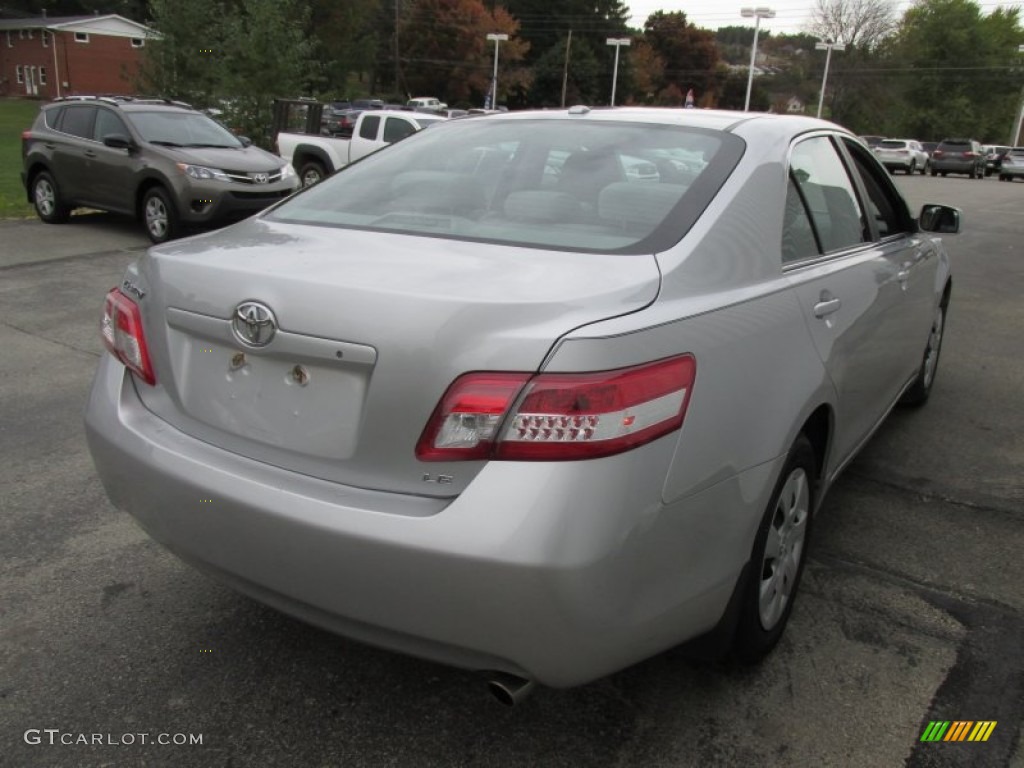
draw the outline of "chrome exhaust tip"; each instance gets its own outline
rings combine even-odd
[[[534,681],[506,673],[493,673],[488,682],[488,688],[497,700],[506,706],[512,707],[522,702],[533,690],[535,686]]]

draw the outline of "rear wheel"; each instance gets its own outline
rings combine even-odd
[[[930,174],[933,178],[934,177],[936,176],[938,172],[934,169],[930,169]]]
[[[904,405],[919,406],[924,404],[929,398],[936,375],[944,332],[946,309],[948,302],[944,299],[937,308],[933,318],[933,323],[930,331],[920,369],[914,382],[901,398],[900,403]]]
[[[806,437],[801,435],[791,449],[759,528],[752,554],[752,570],[742,605],[733,648],[737,659],[747,663],[757,662],[770,652],[781,636],[791,612],[804,565],[816,490],[817,462],[812,446]]]
[[[324,167],[319,161],[307,161],[300,167],[299,174],[303,187],[313,186],[323,180],[327,175]]]
[[[916,161],[911,161],[910,165],[906,172],[907,175],[912,176],[916,171]]]
[[[71,208],[62,201],[57,185],[51,174],[46,171],[41,171],[34,178],[32,182],[32,197],[34,206],[38,216],[44,222],[54,224],[66,222],[70,218]]]
[[[160,244],[177,236],[180,228],[177,212],[167,192],[161,187],[153,187],[146,192],[142,202],[143,218],[147,232],[152,242]]]

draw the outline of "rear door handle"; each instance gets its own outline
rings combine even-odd
[[[841,303],[840,299],[834,297],[828,298],[822,297],[821,301],[814,305],[813,310],[815,317],[819,318],[823,318],[835,312],[841,307]]]

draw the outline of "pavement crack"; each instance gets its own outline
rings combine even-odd
[[[62,347],[77,352],[85,354],[97,359],[101,357],[101,353],[92,350],[84,349],[68,343],[58,340],[13,324],[6,321],[0,320],[0,325],[34,338],[42,340]]]
[[[952,496],[944,493],[923,490],[918,487],[909,487],[895,480],[880,478],[876,476],[853,471],[846,473],[846,477],[865,483],[872,484],[916,499],[923,502],[937,502],[972,510],[993,513],[1018,519],[1020,510],[1001,506],[994,503],[982,503]]]

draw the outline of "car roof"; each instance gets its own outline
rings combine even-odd
[[[674,107],[608,107],[592,108],[584,106],[577,106],[564,110],[532,110],[511,112],[485,116],[484,119],[514,120],[523,119],[574,119],[588,121],[608,121],[665,124],[731,132],[743,125],[772,126],[780,134],[791,134],[823,129],[838,130],[849,133],[846,129],[833,123],[809,117],[769,113],[760,113],[720,110],[693,109]]]

